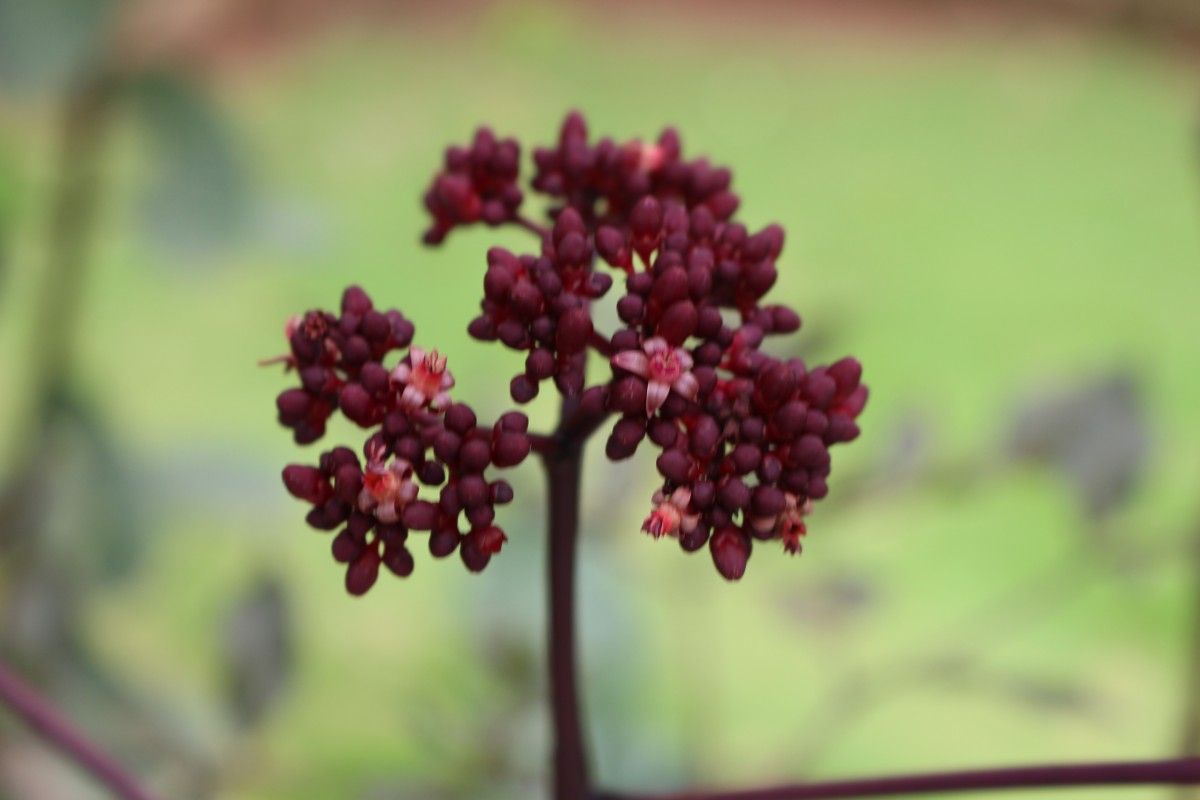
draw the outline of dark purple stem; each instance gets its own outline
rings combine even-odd
[[[143,789],[113,760],[89,741],[46,701],[37,694],[2,663],[0,663],[0,699],[44,739],[110,789],[116,796],[125,800],[153,800],[153,796]]]
[[[558,449],[544,457],[548,478],[549,512],[549,655],[554,747],[553,760],[553,796],[555,800],[587,800],[590,796],[582,723],[577,685],[575,619],[575,554],[578,535],[582,440],[560,436]],[[564,407],[565,418],[570,408]]]
[[[700,792],[669,794],[640,794],[600,792],[595,800],[814,800],[821,798],[875,797],[965,791],[1123,785],[1200,785],[1200,757],[1159,761],[1019,767],[834,781],[710,793]]]
[[[512,219],[516,224],[530,231],[538,236],[541,240],[549,237],[551,232],[548,228],[543,226],[524,216],[518,215]]]

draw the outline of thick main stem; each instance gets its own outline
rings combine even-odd
[[[548,476],[549,522],[549,624],[550,677],[554,743],[553,772],[554,800],[586,800],[590,794],[577,683],[575,621],[575,556],[579,524],[579,509],[582,445],[578,440],[561,439],[559,447],[544,457]]]
[[[0,662],[0,698],[7,707],[74,763],[83,768],[123,800],[153,800],[153,796],[144,790],[114,761],[89,741],[60,714],[4,665]]]

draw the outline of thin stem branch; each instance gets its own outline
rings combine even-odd
[[[518,215],[512,219],[518,225],[530,231],[539,237],[539,239],[544,239],[550,236],[551,232],[549,228],[543,226],[529,218],[522,215]]]
[[[600,792],[595,800],[814,800],[826,798],[873,797],[969,791],[1066,787],[1133,785],[1200,785],[1200,757],[1158,761],[1034,766],[897,776],[789,785],[743,790],[665,794],[638,794]]]
[[[125,800],[153,800],[154,796],[145,790],[114,761],[76,729],[44,699],[37,694],[4,664],[0,662],[0,700],[43,738],[112,791],[114,795]]]
[[[549,655],[554,748],[553,761],[553,797],[557,800],[587,800],[590,796],[584,740],[577,684],[575,618],[575,556],[579,524],[579,504],[582,452],[581,440],[561,438],[559,449],[544,458],[548,479],[549,514]]]

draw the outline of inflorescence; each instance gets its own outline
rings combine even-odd
[[[657,467],[663,479],[642,528],[653,537],[676,537],[685,551],[708,546],[718,571],[730,581],[742,577],[754,540],[780,540],[786,553],[800,553],[812,502],[827,495],[831,445],[854,440],[868,391],[853,357],[810,369],[801,358],[779,359],[759,349],[767,337],[796,332],[801,319],[790,307],[762,302],[776,281],[784,231],[774,224],[754,234],[732,219],[739,205],[728,169],[682,158],[678,134],[668,128],[655,143],[589,141],[585,121],[575,112],[565,119],[556,147],[535,149],[532,188],[550,199],[548,228],[521,215],[520,145],[481,128],[468,148],[452,147],[423,199],[433,219],[424,241],[439,244],[454,228],[475,223],[520,225],[541,237],[540,253],[518,255],[497,247],[488,251],[480,314],[467,328],[475,339],[498,342],[526,356],[508,391],[519,405],[533,400],[547,381],[587,413],[616,416],[605,446],[610,460],[629,459],[646,439],[658,450]],[[409,531],[428,531],[428,549],[439,558],[458,550],[468,569],[480,571],[507,539],[495,522],[495,506],[512,500],[509,484],[486,477],[489,467],[515,467],[532,449],[525,415],[513,410],[489,426],[480,424],[469,406],[451,399],[452,377],[445,354],[413,346],[414,326],[397,311],[378,312],[362,289],[351,287],[343,296],[341,316],[314,310],[287,323],[290,353],[277,359],[298,372],[301,385],[278,396],[279,417],[300,445],[319,440],[334,410],[371,432],[360,457],[342,446],[322,454],[318,466],[287,466],[283,479],[290,493],[312,505],[307,522],[318,530],[341,530],[333,540],[334,558],[347,565],[346,588],[360,595],[374,583],[381,563],[401,577],[412,572]],[[615,304],[621,327],[609,335],[595,329],[592,307],[612,289],[615,275],[624,279],[624,292]],[[589,350],[608,358],[612,370],[589,387],[584,365]],[[393,367],[383,365],[393,352],[405,353]]]

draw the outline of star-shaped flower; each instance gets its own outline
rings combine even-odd
[[[374,512],[377,519],[384,524],[398,522],[400,512],[417,497],[419,486],[412,480],[413,468],[409,462],[400,458],[393,458],[389,464],[385,464],[382,448],[372,452],[363,476],[363,488],[359,495],[358,502],[359,509],[365,513]]]
[[[404,386],[400,401],[405,408],[414,409],[427,405],[436,410],[444,409],[450,402],[448,390],[456,384],[453,377],[446,367],[447,359],[434,350],[427,353],[422,348],[411,347],[408,360],[400,362],[391,372],[391,380]]]
[[[690,372],[693,365],[692,356],[683,348],[672,347],[662,337],[654,337],[645,341],[641,349],[632,349],[618,353],[612,357],[612,364],[647,380],[646,410],[648,416],[653,414],[664,404],[671,390],[691,401],[695,401],[699,387],[698,379]]]

